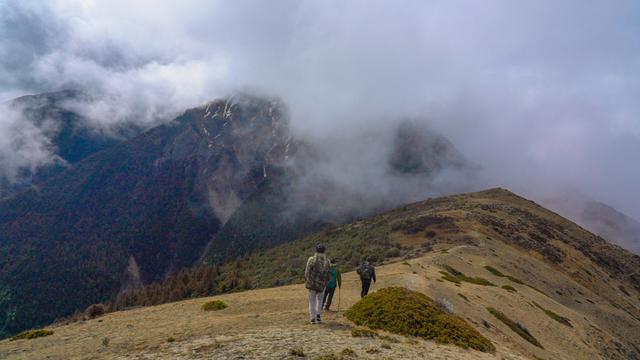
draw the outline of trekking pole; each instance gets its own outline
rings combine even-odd
[[[338,310],[338,312],[340,312],[341,296],[341,287],[338,287],[339,295]]]

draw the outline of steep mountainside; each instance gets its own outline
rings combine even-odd
[[[0,333],[5,334],[48,321],[104,299],[125,285],[126,267],[140,273],[142,283],[162,278],[169,271],[190,265],[198,258],[210,238],[241,204],[286,157],[288,141],[287,120],[282,107],[276,100],[240,97],[228,101],[220,100],[186,112],[170,124],[158,127],[92,156],[47,181],[39,190],[32,189],[0,203]]]
[[[68,315],[93,303],[104,301],[120,291],[163,279],[167,274],[199,262],[220,264],[257,249],[265,249],[300,237],[331,223],[342,223],[396,206],[408,198],[397,197],[391,202],[387,196],[371,200],[371,191],[362,194],[357,187],[349,188],[318,170],[320,162],[331,162],[333,154],[318,146],[290,136],[286,107],[278,100],[240,94],[225,100],[217,100],[186,112],[173,121],[91,155],[43,181],[37,186],[0,202],[0,336]],[[447,169],[465,169],[467,165],[463,158],[446,139],[414,123],[407,122],[382,137],[395,140],[390,150],[370,166],[380,174],[389,173],[399,183],[416,187],[423,193],[428,190],[431,179]],[[358,158],[343,151],[339,156]]]
[[[552,212],[503,189],[426,200],[345,225],[331,227],[302,239],[261,252],[222,267],[221,274],[246,276],[255,287],[300,282],[306,259],[318,242],[326,243],[329,257],[339,257],[344,274],[343,287],[334,299],[332,309],[341,311],[324,313],[324,325],[307,325],[306,292],[302,284],[217,296],[229,306],[217,312],[203,312],[200,305],[212,299],[204,298],[114,313],[98,319],[51,327],[54,335],[38,339],[0,342],[0,356],[8,358],[141,358],[145,359],[230,358],[295,358],[292,351],[304,352],[310,359],[329,355],[364,358],[424,358],[426,354],[435,359],[640,359],[640,257],[611,244]],[[402,286],[424,293],[472,325],[497,348],[494,355],[382,332],[372,337],[352,337],[354,325],[344,318],[343,311],[358,301],[359,283],[352,267],[363,255],[378,258],[378,280],[371,291],[390,286]]]
[[[624,247],[637,254],[640,254],[640,222],[628,216],[605,204],[598,202],[589,202],[584,208],[581,214],[579,221],[587,226],[592,231],[618,245]]]
[[[572,191],[567,191],[562,194],[554,197],[548,197],[542,201],[545,205],[572,220],[596,234],[615,244],[640,255],[640,222],[609,205],[593,199],[583,194]]]

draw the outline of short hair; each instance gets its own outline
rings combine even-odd
[[[326,249],[324,245],[322,244],[318,244],[316,247],[316,252],[320,253],[324,253]]]

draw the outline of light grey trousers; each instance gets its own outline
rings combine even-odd
[[[315,320],[317,316],[321,315],[321,311],[323,306],[323,299],[324,291],[318,292],[313,290],[309,290],[309,312],[311,320]]]

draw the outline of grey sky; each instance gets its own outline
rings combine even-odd
[[[131,117],[147,125],[185,108],[240,89],[251,89],[282,97],[291,109],[293,129],[301,135],[323,137],[376,125],[377,119],[407,116],[425,117],[469,158],[488,171],[487,185],[502,185],[535,198],[573,187],[640,219],[640,169],[637,159],[640,149],[640,3],[633,1],[363,1],[99,1],[0,1],[0,101],[24,94],[79,86],[108,96],[87,110],[94,124],[105,127]],[[4,124],[0,129],[0,140],[9,136]]]

